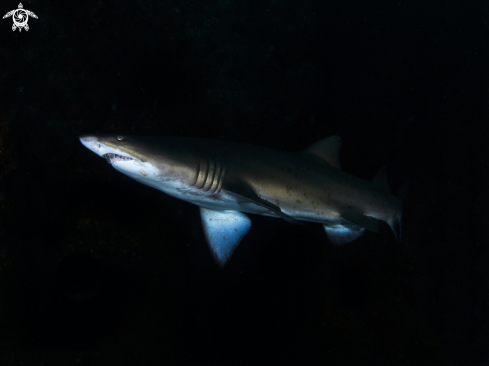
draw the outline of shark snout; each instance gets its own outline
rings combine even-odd
[[[101,156],[103,155],[101,151],[101,146],[98,140],[98,138],[92,135],[83,135],[79,137],[80,142],[87,148],[98,155]]]
[[[80,142],[87,148],[99,156],[106,159],[108,163],[120,162],[127,161],[133,161],[134,159],[126,153],[117,148],[112,146],[108,146],[104,143],[104,139],[99,136],[89,135],[83,135],[79,137]]]
[[[83,135],[78,138],[83,145],[89,147],[86,145],[92,144],[96,142],[97,142],[97,138],[95,136],[89,135]]]

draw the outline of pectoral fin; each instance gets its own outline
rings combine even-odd
[[[223,267],[230,258],[238,245],[242,239],[248,232],[251,227],[251,221],[247,216],[240,212],[234,211],[215,211],[200,207],[201,216],[204,232],[208,246],[213,256],[215,261],[219,266]]]

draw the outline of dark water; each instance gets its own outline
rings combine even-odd
[[[487,365],[489,361],[489,262],[488,189],[489,5],[481,1],[279,1],[113,1],[49,2],[33,0],[22,4],[39,18],[28,18],[29,31],[12,31],[12,17],[0,21],[0,364],[5,365],[277,365]],[[291,151],[299,151],[318,140],[336,134],[343,138],[341,158],[343,170],[369,180],[385,164],[391,187],[395,190],[408,178],[412,181],[403,210],[403,239],[398,244],[387,225],[341,248],[320,241],[278,219],[252,216],[253,226],[224,270],[215,265],[205,243],[197,208],[127,179],[81,145],[76,136],[94,133],[195,136],[243,142]],[[18,7],[18,3],[0,2],[2,15]]]

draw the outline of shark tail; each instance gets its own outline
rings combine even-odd
[[[400,241],[401,237],[401,233],[402,209],[403,203],[408,190],[410,184],[410,180],[408,178],[401,186],[396,195],[400,203],[399,210],[398,214],[390,218],[387,222],[393,231],[395,235],[397,241]]]

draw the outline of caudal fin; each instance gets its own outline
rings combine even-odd
[[[400,209],[399,213],[395,216],[389,219],[387,222],[393,231],[398,242],[401,238],[401,229],[402,209],[403,203],[408,190],[410,184],[410,180],[408,178],[401,186],[396,195],[400,203]]]

